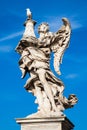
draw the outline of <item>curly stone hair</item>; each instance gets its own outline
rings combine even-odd
[[[38,27],[38,33],[42,32],[48,32],[49,30],[49,24],[44,22],[45,23],[41,23]],[[46,30],[44,31],[45,30],[41,30],[41,26],[43,26],[43,24],[46,28]]]

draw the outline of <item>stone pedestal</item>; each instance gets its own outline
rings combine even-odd
[[[53,117],[39,118],[20,118],[16,119],[16,122],[21,125],[21,130],[72,130],[74,126],[69,120],[70,119],[68,119],[64,116],[60,116],[62,117]]]

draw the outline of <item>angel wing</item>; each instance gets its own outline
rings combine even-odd
[[[71,31],[71,27],[69,22],[67,18],[63,18],[62,20],[63,22],[63,26],[58,30],[59,31],[55,33],[52,39],[52,41],[51,48],[54,53],[54,68],[56,72],[60,75],[61,74],[60,69],[60,63],[62,63],[62,58],[65,51],[69,44],[70,37]]]

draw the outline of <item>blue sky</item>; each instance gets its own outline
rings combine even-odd
[[[24,117],[28,115],[37,111],[37,105],[34,104],[35,97],[32,96],[32,94],[26,92],[26,91],[23,87],[28,77],[28,76],[24,79],[22,81],[21,77],[21,73],[18,64],[19,56],[14,50],[22,36],[24,30],[23,23],[25,22],[26,18],[26,8],[30,8],[33,14],[33,19],[37,21],[37,24],[35,30],[36,35],[38,36],[37,32],[37,28],[40,23],[43,22],[48,22],[50,26],[50,31],[54,32],[57,31],[62,24],[62,20],[61,22],[62,17],[67,17],[70,21],[72,29],[72,33],[69,48],[67,49],[63,58],[63,63],[61,66],[61,70],[62,74],[59,78],[63,81],[65,85],[65,89],[64,94],[67,98],[69,96],[68,95],[72,93],[76,94],[79,100],[78,104],[73,108],[69,109],[64,112],[69,119],[75,124],[75,126],[74,130],[78,130],[86,129],[87,103],[86,101],[87,97],[87,62],[87,7],[87,1],[85,0],[84,1],[80,0],[45,0],[20,0],[22,1],[14,0],[16,1],[8,0],[10,1],[5,0],[1,0],[0,3],[0,130],[19,130],[20,126],[15,122],[15,118]],[[56,74],[52,68],[52,71]]]

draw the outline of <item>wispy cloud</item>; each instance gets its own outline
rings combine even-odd
[[[19,36],[23,34],[23,31],[19,31],[21,32],[17,32],[9,35],[0,39],[0,42],[12,39]]]
[[[55,31],[56,31],[62,26],[62,22],[61,18],[63,17],[55,17],[50,19],[49,18],[48,22],[50,26],[50,30]]]
[[[56,31],[56,29],[61,27],[62,25],[62,23],[60,21],[59,23],[57,19],[54,20],[54,21],[50,23],[50,27],[54,30],[55,29]],[[73,29],[77,29],[82,27],[82,24],[77,21],[70,20],[71,28]]]
[[[83,25],[83,24],[79,18],[78,15],[72,15],[74,16],[70,16],[69,18],[72,29],[78,29],[84,26]]]
[[[50,26],[50,28],[52,31],[56,31],[61,27],[63,23],[62,24],[62,19],[63,17],[62,16],[64,15],[58,17],[54,17],[50,18],[49,16],[48,21],[48,22]],[[75,17],[75,18],[72,16],[67,16],[69,17],[65,16],[69,19],[71,26],[72,29],[77,29],[83,27],[82,21],[81,23],[80,20],[77,20],[79,19]]]
[[[79,76],[77,75],[79,74],[69,74],[64,78],[69,79],[73,79]]]
[[[71,25],[72,29],[77,29],[82,27],[83,25],[77,21],[71,21]]]

